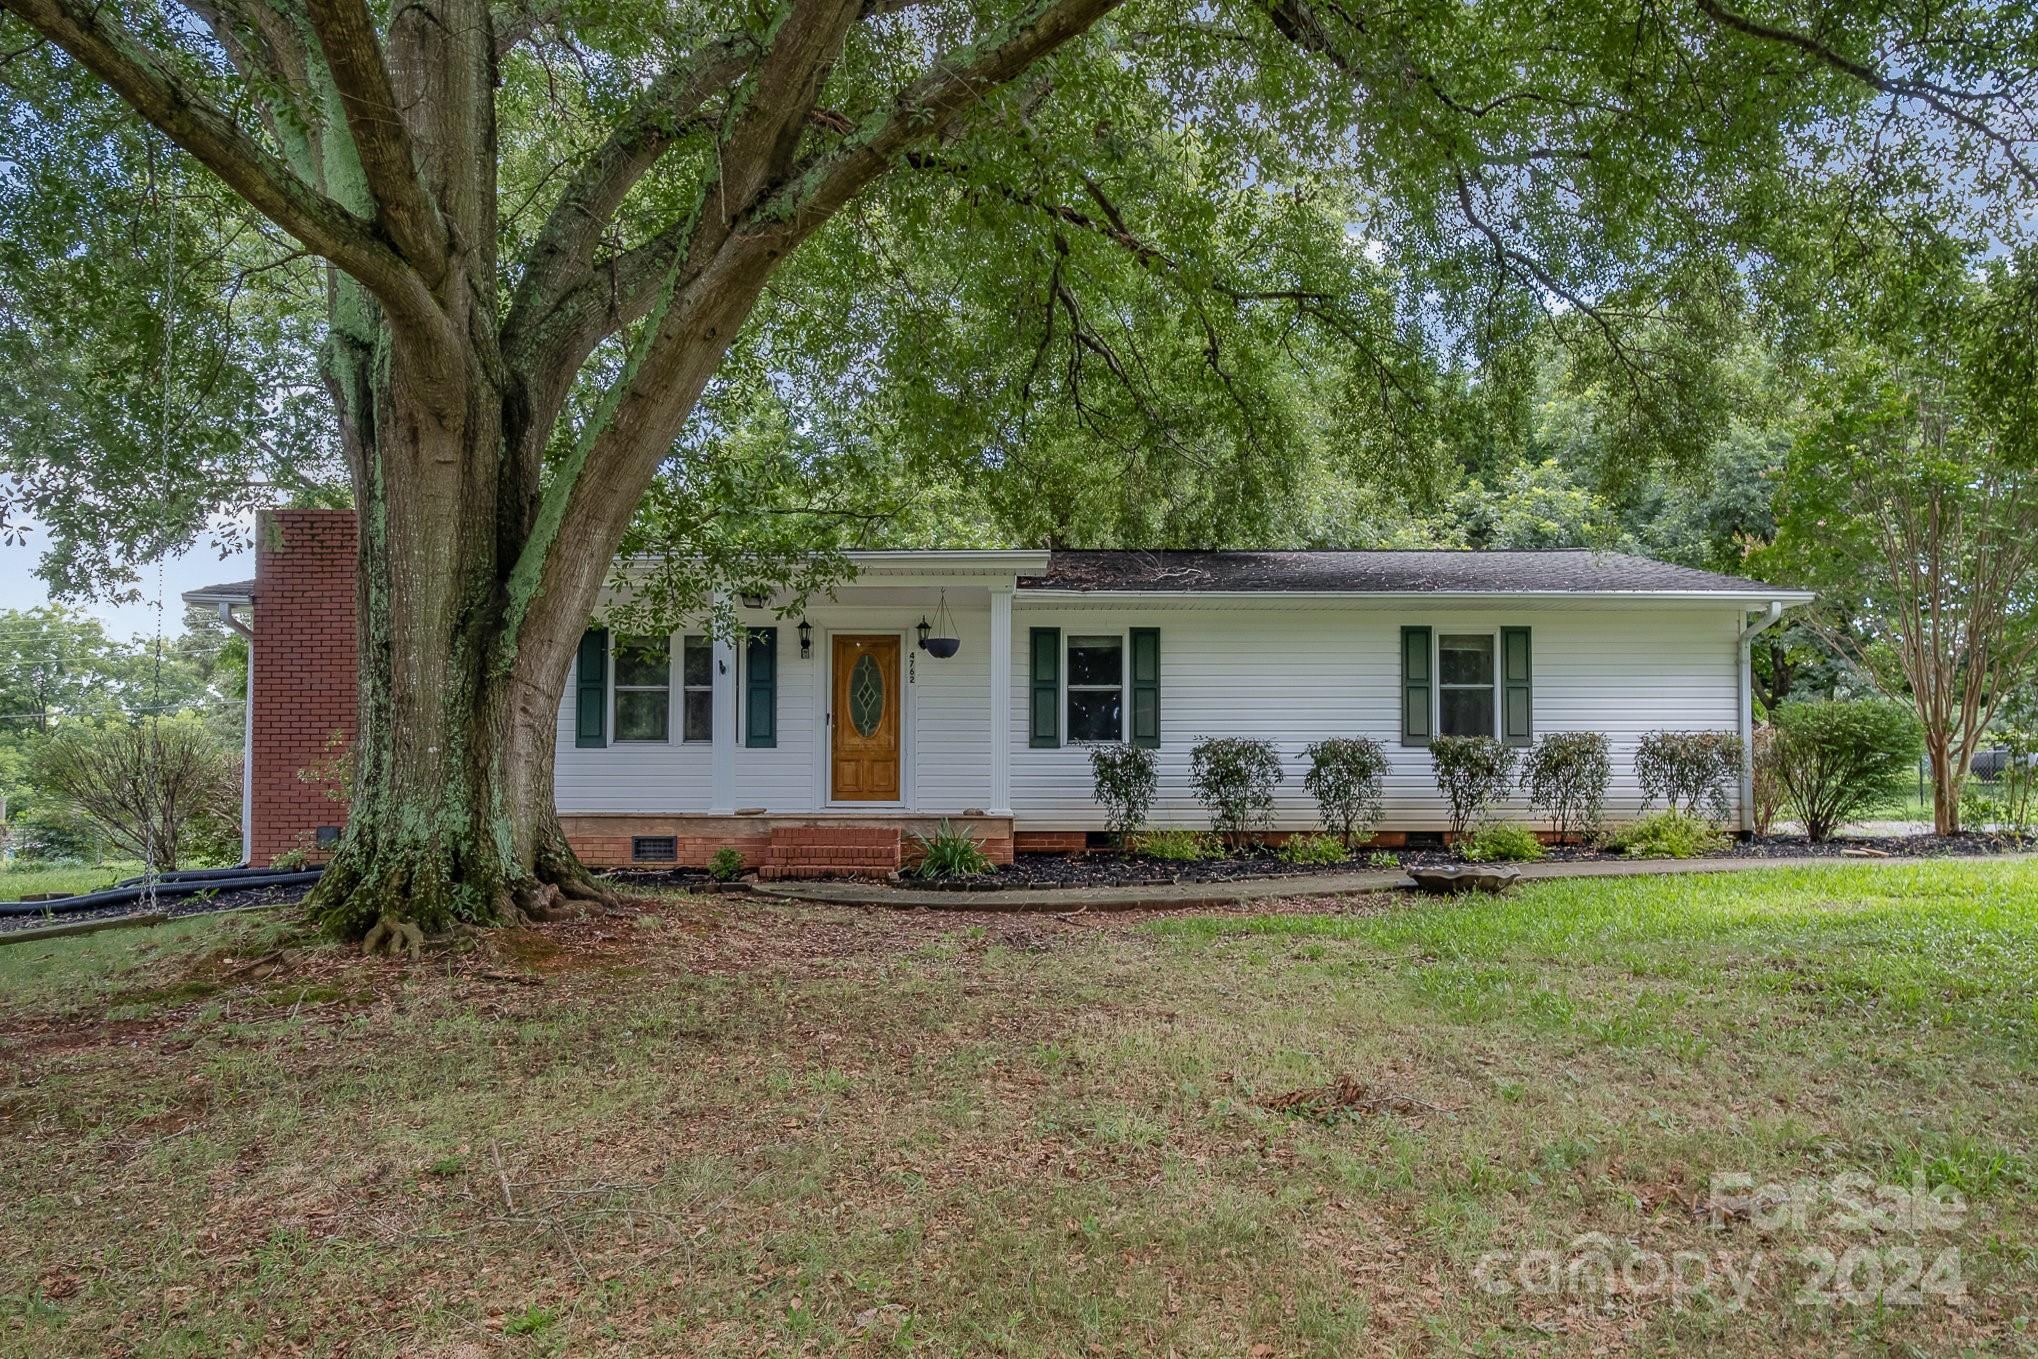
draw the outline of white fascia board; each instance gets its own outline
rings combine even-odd
[[[1400,604],[1446,601],[1488,603],[1524,600],[1593,603],[1685,603],[1764,608],[1773,601],[1790,608],[1809,603],[1817,597],[1811,592],[1792,590],[1746,593],[1703,591],[1431,591],[1409,592],[1269,590],[1245,591],[1113,590],[1082,590],[1021,587],[1014,603],[1038,600],[1061,604],[1086,601],[1190,604],[1205,601],[1232,603],[1271,603],[1286,600],[1306,600]]]

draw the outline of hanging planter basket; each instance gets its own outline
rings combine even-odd
[[[961,643],[954,620],[946,605],[944,589],[940,596],[932,624],[924,617],[916,627],[920,648],[936,659],[949,659],[959,653]]]

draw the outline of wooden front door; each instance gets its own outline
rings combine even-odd
[[[833,801],[900,801],[900,669],[901,641],[897,635],[837,635],[832,638],[831,781]]]

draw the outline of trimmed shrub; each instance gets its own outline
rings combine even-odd
[[[1435,782],[1449,804],[1449,830],[1453,836],[1462,836],[1471,824],[1485,819],[1492,806],[1506,797],[1513,784],[1517,752],[1492,736],[1448,737],[1435,737],[1430,747]]]
[[[1710,820],[1674,810],[1667,810],[1649,815],[1620,827],[1609,837],[1608,847],[1634,858],[1696,858],[1724,847],[1727,839]]]
[[[1596,732],[1550,733],[1540,738],[1524,757],[1521,782],[1532,809],[1547,814],[1554,832],[1561,838],[1596,835],[1601,822],[1605,797],[1611,776],[1606,737]]]
[[[983,876],[993,872],[993,866],[983,852],[981,843],[965,830],[956,830],[944,819],[932,836],[915,835],[914,840],[921,855],[914,871],[922,878]]]
[[[725,846],[715,851],[708,862],[707,871],[711,879],[720,882],[733,882],[739,877],[745,867],[742,853],[733,847]]]
[[[1210,812],[1213,830],[1234,846],[1270,818],[1275,790],[1284,777],[1279,757],[1272,742],[1242,738],[1211,738],[1197,743],[1191,750],[1190,787]]]
[[[1213,835],[1201,831],[1173,829],[1144,831],[1135,838],[1132,845],[1135,853],[1167,862],[1193,862],[1222,857],[1224,847]]]
[[[1703,812],[1716,820],[1725,819],[1730,808],[1726,790],[1738,775],[1741,753],[1740,737],[1730,732],[1657,730],[1645,734],[1635,755],[1635,771],[1647,806],[1662,798],[1671,810],[1693,815]]]
[[[1463,857],[1473,863],[1533,861],[1544,857],[1544,848],[1533,831],[1525,824],[1509,822],[1493,822],[1480,826],[1470,839],[1460,846]]]
[[[1129,744],[1104,744],[1092,748],[1090,755],[1093,777],[1093,797],[1105,812],[1107,829],[1114,834],[1121,849],[1126,848],[1143,825],[1157,791],[1157,760],[1155,749]]]
[[[1923,729],[1909,705],[1885,699],[1831,702],[1792,701],[1781,704],[1773,714],[1776,772],[1784,810],[1803,825],[1809,840],[1826,841],[1839,827],[1905,795],[1923,751]]]
[[[1292,835],[1276,849],[1276,856],[1284,862],[1309,865],[1335,865],[1347,862],[1352,854],[1346,842],[1335,835]]]
[[[1311,744],[1305,751],[1311,765],[1302,782],[1317,804],[1322,825],[1349,846],[1361,828],[1368,830],[1380,820],[1387,758],[1379,743],[1365,738],[1334,738]]]

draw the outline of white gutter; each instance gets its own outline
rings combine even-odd
[[[1782,599],[1770,600],[1765,614],[1753,623],[1743,622],[1738,635],[1738,698],[1737,709],[1741,755],[1739,814],[1741,830],[1748,834],[1754,831],[1753,793],[1752,639],[1779,621],[1786,606]]]

